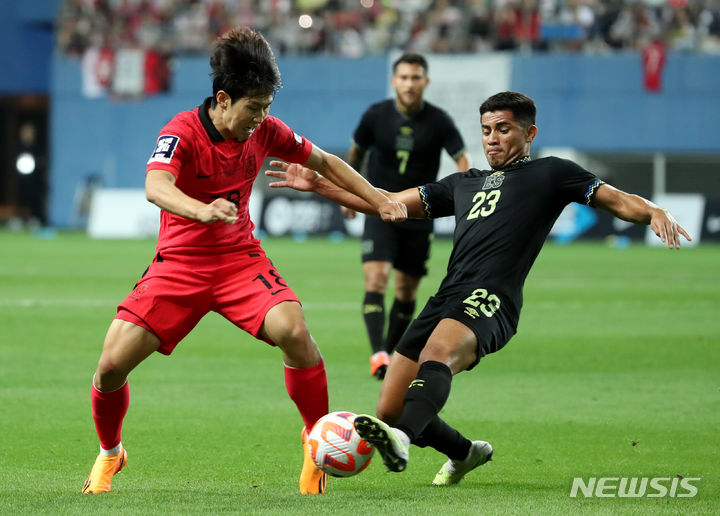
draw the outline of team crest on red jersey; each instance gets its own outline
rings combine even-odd
[[[256,176],[258,170],[254,154],[245,159],[244,165],[245,173],[245,177],[249,179]]]
[[[170,163],[171,160],[176,149],[180,139],[178,136],[170,135],[160,135],[158,138],[155,149],[147,163],[157,162],[166,163]]]
[[[130,295],[133,299],[137,300],[148,290],[149,286],[147,283],[145,283],[136,286],[133,290]]]

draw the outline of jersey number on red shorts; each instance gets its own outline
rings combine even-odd
[[[274,295],[286,289],[288,285],[275,269],[270,269],[269,274],[273,277],[275,286],[276,285],[283,287],[273,291],[274,286],[261,272],[252,280],[253,282],[258,281],[262,282],[265,287],[271,291],[271,295]]]

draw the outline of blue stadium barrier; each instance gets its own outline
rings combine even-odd
[[[514,55],[509,88],[532,95],[538,103],[540,132],[535,147],[570,147],[589,152],[636,153],[645,152],[720,153],[720,139],[711,129],[711,122],[720,117],[720,56],[670,54],[664,75],[664,88],[659,94],[644,91],[641,59],[639,54],[596,55]],[[89,175],[99,175],[105,187],[142,187],[146,162],[159,130],[176,112],[197,106],[210,91],[209,68],[206,58],[176,59],[173,93],[141,100],[86,99],[82,95],[79,61],[55,57],[52,68],[50,221],[53,225],[64,227],[72,224],[73,205],[77,189]],[[285,86],[278,94],[270,112],[326,150],[342,153],[347,150],[352,132],[361,114],[369,104],[386,97],[389,68],[388,57],[349,59],[329,57],[287,57],[278,59]]]

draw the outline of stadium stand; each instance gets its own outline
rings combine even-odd
[[[496,50],[609,52],[615,50],[641,49],[653,40],[662,39],[669,49],[720,53],[720,0],[612,0],[608,1],[590,0],[316,0],[272,1],[248,0],[64,0],[60,10],[57,27],[58,49],[66,55],[80,56],[90,48],[107,46],[113,49],[140,47],[161,54],[205,54],[212,40],[233,25],[252,25],[263,32],[280,54],[325,54],[353,57],[384,53],[396,49],[435,53],[461,53]],[[299,23],[304,31],[294,30]]]
[[[537,149],[568,150],[621,187],[650,196],[657,190],[675,193],[701,193],[716,204],[720,185],[717,180],[718,142],[708,125],[720,108],[717,80],[720,75],[720,0],[262,0],[36,0],[32,2],[0,2],[0,41],[23,52],[7,52],[5,69],[14,71],[0,76],[0,117],[7,122],[0,138],[0,225],[7,220],[32,220],[59,227],[85,227],[88,192],[98,188],[140,188],[148,150],[169,113],[195,105],[207,92],[207,55],[210,42],[230,25],[249,24],[263,31],[276,50],[286,87],[273,105],[273,113],[291,122],[296,130],[336,152],[346,148],[351,126],[368,102],[386,97],[388,63],[399,50],[418,50],[431,57],[432,95],[464,122],[463,129],[472,141],[477,129],[476,107],[483,96],[508,88],[529,93],[542,107],[542,129]],[[18,157],[27,151],[35,157],[34,173],[20,173]],[[714,216],[710,238],[720,238],[720,226]],[[20,137],[31,125],[37,138]],[[615,123],[617,114],[634,123]],[[307,116],[309,112],[322,113],[321,118]]]

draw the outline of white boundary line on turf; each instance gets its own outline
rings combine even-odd
[[[0,306],[5,307],[31,308],[54,307],[72,307],[72,308],[116,306],[118,303],[114,301],[98,299],[58,299],[36,298],[18,298],[14,299],[0,299]]]
[[[31,308],[67,307],[70,308],[89,308],[116,307],[122,299],[114,300],[110,300],[83,298],[54,299],[52,298],[15,298],[17,299],[0,298],[0,307]],[[360,310],[360,302],[303,302],[303,308],[307,310],[341,311]]]

